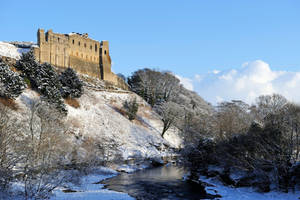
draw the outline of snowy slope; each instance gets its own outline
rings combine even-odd
[[[177,148],[181,145],[181,141],[176,129],[170,129],[166,134],[167,141],[160,136],[162,128],[162,122],[143,99],[133,93],[120,93],[102,92],[85,89],[84,94],[78,100],[80,104],[80,108],[74,108],[68,105],[67,104],[68,114],[66,121],[72,134],[65,136],[74,139],[74,135],[82,141],[88,138],[95,141],[113,141],[119,152],[124,160],[130,160],[138,158],[146,159],[149,158],[158,158],[171,156],[170,148]],[[136,97],[139,104],[138,120],[130,121],[118,111],[122,107],[123,101]],[[21,116],[28,116],[30,101],[39,96],[30,89],[26,89],[16,101],[21,109],[20,108],[17,114]],[[79,155],[81,155],[83,160],[86,154],[84,149],[80,149]],[[111,152],[110,158],[114,158],[114,152]]]
[[[15,46],[11,44],[6,42],[1,42],[0,40],[0,56],[11,57],[9,58],[19,59],[22,53],[24,53],[30,50],[28,49],[30,48],[18,48]]]
[[[71,124],[76,122],[77,126],[74,131],[84,136],[88,136],[97,139],[110,139],[115,141],[120,147],[124,159],[128,159],[132,157],[139,157],[148,158],[159,157],[167,155],[169,151],[162,152],[156,148],[165,149],[166,146],[170,146],[175,148],[180,146],[181,142],[178,136],[174,130],[169,131],[166,138],[170,141],[165,140],[159,135],[162,128],[162,123],[158,117],[140,97],[132,93],[120,93],[98,92],[90,90],[85,90],[85,93],[79,100],[81,107],[76,109],[72,107],[68,106],[69,113],[68,120]],[[136,97],[140,106],[138,114],[138,119],[132,122],[117,111],[122,107],[123,101]]]

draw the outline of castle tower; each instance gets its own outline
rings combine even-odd
[[[100,63],[101,79],[106,80],[110,80],[111,68],[111,59],[109,53],[109,45],[108,41],[101,41],[100,52]]]
[[[44,29],[38,29],[37,36],[37,40],[39,48],[39,52],[37,53],[35,53],[35,55],[38,61],[42,62],[46,62],[50,63],[50,56],[49,51],[50,53],[50,48],[48,43],[48,39],[45,34]]]
[[[37,43],[39,47],[41,44],[45,42],[45,34],[44,29],[38,29],[37,36]]]
[[[123,88],[128,89],[127,84],[111,71],[111,59],[109,53],[109,45],[108,41],[104,41],[100,42],[96,40],[89,38],[87,33],[82,34],[78,33],[68,33],[70,34],[54,33],[51,28],[46,32],[42,29],[38,29],[37,34],[37,41],[38,45],[33,47],[34,54],[37,60],[41,63],[47,62],[58,67],[63,68],[70,67],[80,73],[95,77],[109,82],[115,85]]]

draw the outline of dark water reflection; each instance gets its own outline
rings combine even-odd
[[[125,173],[107,180],[103,181],[107,188],[117,191],[127,193],[137,199],[144,200],[160,200],[164,199],[181,200],[191,200],[206,199],[210,197],[202,194],[199,186],[182,180],[182,178],[187,172],[184,168],[180,167],[172,166],[165,166],[157,168],[144,170],[131,174],[127,174]]]

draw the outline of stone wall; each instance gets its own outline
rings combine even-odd
[[[128,87],[124,81],[119,79],[111,70],[111,59],[109,53],[109,45],[108,41],[102,41],[100,42],[89,38],[87,34],[80,34],[76,33],[64,34],[54,33],[51,29],[45,33],[43,29],[39,29],[37,35],[38,47],[33,47],[33,49],[36,59],[41,63],[47,62],[58,67],[66,68],[70,67],[81,73],[89,75],[110,82],[115,85],[124,89],[128,89]]]
[[[96,77],[100,79],[101,79],[100,72],[100,68],[99,64],[92,62],[85,61],[75,56],[70,56],[69,59],[70,63],[70,67],[71,65],[73,69],[80,73],[89,75],[90,76]]]

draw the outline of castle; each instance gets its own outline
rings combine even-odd
[[[102,41],[100,42],[89,38],[87,33],[83,34],[75,33],[66,34],[54,33],[51,29],[46,32],[42,29],[38,29],[37,36],[37,46],[34,46],[33,49],[34,54],[37,60],[41,63],[47,62],[55,66],[63,68],[71,67],[75,70],[80,73],[89,75],[111,83],[114,85],[124,89],[128,88],[125,82],[111,71],[111,59],[109,53],[109,45],[108,41]]]

